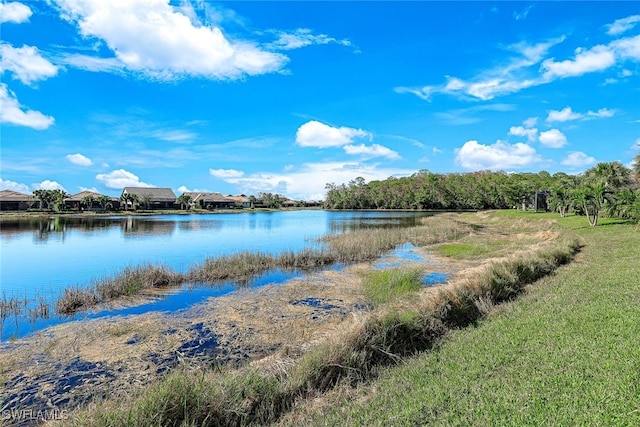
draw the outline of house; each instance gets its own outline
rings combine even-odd
[[[234,208],[236,201],[224,196],[220,193],[206,192],[186,192],[182,194],[190,196],[190,204],[193,206],[197,206],[204,209],[225,209]]]
[[[129,196],[135,196],[137,199],[136,205],[140,206],[145,209],[171,209],[176,207],[176,197],[174,192],[169,188],[143,187],[125,187],[122,193],[121,200],[125,200]],[[133,203],[132,201],[125,201],[125,208],[132,207]]]
[[[11,211],[26,210],[32,207],[36,200],[33,196],[21,193],[11,190],[2,190],[0,193],[0,210],[5,211]]]
[[[236,207],[247,208],[253,208],[253,205],[251,201],[248,197],[243,194],[235,196],[229,195],[225,197],[234,201]]]
[[[83,209],[88,210],[99,210],[118,209],[120,205],[120,202],[118,198],[106,196],[102,194],[90,191],[83,191],[64,199],[64,203],[67,208],[79,210]],[[93,201],[91,205],[87,207],[86,203],[89,197],[93,198]],[[102,198],[104,198],[104,203],[102,199]]]

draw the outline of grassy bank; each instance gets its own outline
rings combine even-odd
[[[474,327],[456,330],[433,351],[411,359],[401,366],[384,372],[379,379],[357,388],[345,387],[313,405],[302,404],[282,422],[287,425],[601,425],[640,425],[640,234],[629,225],[607,222],[593,229],[586,227],[584,218],[571,217],[558,222],[584,239],[585,245],[575,262],[542,279],[529,289],[525,297],[490,310],[488,316]],[[456,256],[476,256],[478,250],[474,250],[454,251]],[[508,222],[510,214],[500,214],[494,220]]]
[[[352,402],[354,396],[376,395],[374,388],[364,385],[382,375],[387,378],[386,369],[408,360],[423,351],[438,347],[437,351],[425,354],[437,356],[449,341],[442,342],[442,337],[459,337],[461,329],[472,324],[481,325],[485,317],[503,309],[496,308],[520,295],[533,282],[551,274],[574,257],[581,245],[578,239],[570,237],[545,241],[526,250],[524,244],[519,251],[509,248],[510,256],[496,261],[453,286],[426,295],[419,293],[416,271],[402,269],[363,275],[363,286],[375,309],[348,325],[341,333],[299,357],[283,355],[280,362],[263,368],[248,368],[236,371],[193,370],[186,366],[169,374],[166,378],[137,396],[129,398],[127,405],[106,401],[92,410],[76,413],[69,423],[79,425],[261,425],[281,421],[301,425],[312,423],[327,425],[380,423],[381,415],[377,413],[366,419],[366,404],[359,413],[340,410],[340,403]],[[308,402],[317,401],[321,395],[335,398],[317,412],[309,410]],[[485,236],[475,236],[476,241],[490,238],[488,231]],[[387,416],[385,425],[406,425],[390,421]],[[384,411],[384,396],[376,408]],[[362,413],[366,420],[361,423],[357,419]],[[443,240],[428,239],[432,244]],[[480,231],[484,227],[470,227]],[[419,419],[412,424],[423,424]],[[496,249],[494,255],[503,249]]]
[[[218,257],[206,259],[202,264],[193,266],[184,274],[173,271],[165,266],[145,265],[126,267],[124,271],[111,277],[96,280],[87,286],[74,286],[64,289],[56,304],[56,311],[62,314],[70,314],[121,298],[142,294],[150,290],[175,286],[185,282],[194,282],[212,285],[233,281],[239,285],[247,284],[254,276],[276,269],[287,271],[307,271],[328,266],[337,263],[347,264],[375,260],[398,245],[408,242],[418,245],[445,241],[456,240],[468,234],[472,229],[469,225],[455,220],[451,214],[424,218],[422,225],[408,228],[373,229],[363,229],[347,233],[328,235],[321,239],[322,246],[317,245],[297,251],[288,251],[278,254],[273,254],[262,252],[244,252]]]

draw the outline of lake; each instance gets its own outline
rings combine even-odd
[[[259,251],[278,253],[284,250],[296,250],[313,245],[317,238],[330,233],[340,233],[360,228],[403,226],[416,225],[426,212],[395,212],[298,210],[290,211],[177,215],[86,217],[61,217],[3,220],[0,225],[0,298],[15,298],[31,300],[42,298],[49,302],[55,301],[63,288],[76,285],[87,286],[94,279],[113,276],[125,267],[148,263],[165,265],[177,271],[183,272],[208,258],[244,251]],[[220,287],[190,289],[186,287],[159,300],[142,306],[82,315],[88,317],[141,313],[151,310],[179,310],[209,297],[231,292],[235,287],[233,283]],[[24,319],[3,319],[0,340],[21,336],[57,323],[75,319],[52,316],[51,318],[28,321]],[[272,272],[253,281],[252,286],[284,281],[293,275]]]

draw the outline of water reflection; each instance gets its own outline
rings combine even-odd
[[[34,218],[0,221],[0,300],[29,300],[29,310],[44,299],[52,304],[63,289],[72,286],[90,286],[93,280],[116,275],[126,267],[146,264],[165,265],[175,271],[184,272],[208,257],[216,257],[244,251],[260,251],[271,253],[300,250],[314,244],[316,239],[329,233],[339,233],[362,228],[409,226],[417,224],[425,214],[420,212],[337,212],[310,210],[302,211],[149,216],[71,217]],[[16,323],[14,330],[39,330],[61,320],[54,318],[34,320],[30,329],[28,321],[19,328]],[[8,325],[15,322],[7,318],[1,340],[6,339]],[[171,296],[170,300],[177,299],[189,305],[189,297]],[[178,294],[189,293],[186,289]]]

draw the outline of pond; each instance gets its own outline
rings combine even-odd
[[[0,224],[0,300],[12,299],[54,302],[63,288],[71,286],[88,286],[92,280],[113,276],[125,267],[148,263],[165,265],[176,271],[183,272],[208,258],[244,251],[259,251],[278,253],[284,250],[297,250],[314,244],[314,240],[329,233],[340,233],[360,228],[409,226],[416,225],[420,218],[429,214],[422,212],[398,212],[297,210],[290,211],[148,216],[72,217],[35,218],[15,220],[3,220]],[[176,310],[210,297],[230,292],[234,289],[233,283],[213,289],[189,289],[185,287],[156,302],[126,309],[81,315],[85,317],[138,313],[151,310]],[[76,317],[63,319],[52,315],[49,319],[26,320],[2,318],[0,340],[21,336]],[[276,271],[252,281],[253,286],[282,281],[292,276]]]

